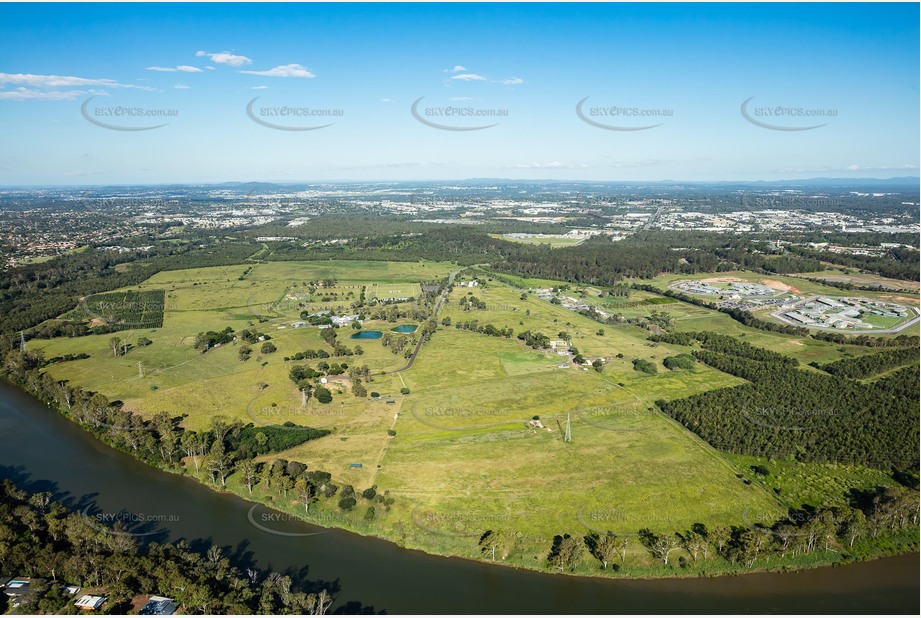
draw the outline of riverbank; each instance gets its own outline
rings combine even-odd
[[[0,427],[8,441],[0,456],[0,471],[34,491],[51,491],[79,509],[97,513],[143,514],[163,518],[142,538],[167,543],[186,538],[193,546],[203,541],[222,547],[235,564],[271,569],[289,574],[298,585],[310,590],[320,582],[331,584],[336,600],[333,610],[351,614],[363,610],[396,613],[610,613],[613,608],[626,613],[918,613],[918,557],[900,556],[828,569],[810,569],[794,573],[764,573],[733,577],[650,579],[567,577],[514,568],[497,569],[483,561],[446,559],[400,549],[393,543],[333,529],[318,528],[294,518],[280,524],[295,537],[260,532],[247,518],[255,505],[227,492],[212,491],[187,475],[164,473],[104,444],[22,390],[0,383]],[[253,515],[261,523],[260,514],[275,513],[256,505]]]
[[[821,511],[801,513],[799,527],[780,531],[747,522],[751,528],[701,530],[700,534],[691,531],[671,537],[641,531],[617,534],[622,545],[605,557],[590,546],[605,534],[592,536],[590,530],[561,530],[574,533],[572,559],[554,560],[557,545],[551,546],[551,539],[508,533],[490,544],[481,538],[496,522],[474,521],[474,531],[452,529],[458,522],[469,524],[470,517],[417,512],[403,496],[367,495],[356,491],[350,505],[343,506],[342,493],[333,498],[318,499],[315,490],[308,491],[313,506],[304,510],[304,491],[294,491],[296,483],[291,478],[280,488],[281,479],[263,474],[249,490],[240,471],[223,465],[219,473],[202,465],[203,451],[193,471],[192,456],[176,459],[177,465],[166,465],[165,459],[148,458],[141,461],[153,468],[189,478],[211,490],[228,493],[285,514],[287,518],[393,543],[396,547],[424,552],[428,555],[471,560],[476,562],[553,574],[618,579],[692,578],[770,572],[787,572],[838,565],[916,551],[918,547],[917,530],[878,530],[871,535],[863,523],[862,534],[854,534],[846,546],[842,531],[832,528]],[[53,401],[44,402],[70,421],[73,410]],[[291,533],[269,526],[264,529],[288,537]],[[138,443],[137,432],[128,431],[132,444]],[[743,546],[742,533],[754,538]],[[739,547],[729,550],[728,545],[734,543]],[[817,546],[821,536],[824,549]],[[131,449],[121,448],[130,457]]]

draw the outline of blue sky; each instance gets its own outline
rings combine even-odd
[[[0,11],[0,185],[266,181],[462,179],[476,177],[624,180],[745,180],[826,177],[887,177],[919,174],[919,6],[915,4],[409,4],[3,5]]]

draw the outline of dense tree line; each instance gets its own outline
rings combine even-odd
[[[774,353],[740,342],[734,347],[728,346],[723,335],[696,334],[692,336],[702,343],[704,349],[693,352],[697,359],[721,371],[749,380],[750,384],[719,389],[677,400],[656,402],[661,409],[719,449],[739,453],[778,458],[794,457],[801,461],[853,463],[884,469],[906,469],[918,466],[918,389],[908,392],[889,379],[869,384],[817,372],[798,369],[795,363],[777,360]],[[681,332],[654,339],[672,343],[687,344],[677,337],[689,335]]]
[[[0,273],[0,331],[7,333],[27,330],[44,321],[61,315],[75,308],[82,297],[140,283],[159,271],[239,264],[257,249],[256,245],[210,238],[174,243],[158,242],[152,251],[120,253],[92,249],[60,256],[50,261],[20,266]]]
[[[544,246],[510,242],[492,236],[484,226],[450,226],[428,227],[417,232],[370,230],[367,235],[352,234],[350,243],[304,247],[299,243],[281,243],[272,247],[268,260],[313,260],[348,259],[414,261],[422,259],[449,260],[465,266],[490,262],[493,270],[528,277],[554,279],[601,286],[612,286],[626,278],[651,278],[664,273],[694,273],[748,268],[765,273],[800,272],[823,269],[821,263],[812,258],[793,255],[764,255],[764,243],[712,234],[692,234],[661,231],[642,231],[622,241],[613,242],[606,236],[594,237],[579,245],[554,249]],[[336,230],[336,237],[341,237],[344,227]]]
[[[889,248],[884,255],[862,255],[810,249],[805,247],[795,247],[791,250],[805,257],[843,266],[871,272],[889,278],[910,281],[918,281],[921,276],[919,269],[919,253],[917,249],[904,247]]]
[[[917,396],[921,387],[921,374],[919,365],[915,364],[898,370],[876,381],[876,385],[887,392],[892,393],[894,396],[907,399]]]
[[[917,336],[903,335],[899,335],[895,337],[876,337],[868,335],[846,335],[841,333],[837,333],[824,331],[819,331],[812,335],[813,339],[839,344],[844,344],[859,345],[869,347],[912,347],[917,348],[921,343],[921,339]]]
[[[270,260],[290,261],[339,260],[358,259],[368,261],[399,261],[444,260],[464,265],[471,265],[503,259],[507,255],[522,251],[525,245],[501,240],[490,236],[487,231],[462,225],[449,226],[435,227],[419,233],[404,233],[382,234],[380,229],[366,237],[353,237],[348,244],[312,246],[305,248],[299,243],[287,243],[274,247],[266,257]],[[338,237],[342,236],[344,228],[339,228]]]
[[[919,511],[917,493],[896,484],[867,490],[849,490],[847,505],[828,507],[805,506],[790,509],[786,515],[774,521],[747,521],[732,525],[707,526],[697,522],[686,530],[663,532],[643,528],[635,535],[594,532],[584,535],[560,534],[552,538],[544,566],[554,572],[571,572],[583,565],[587,557],[594,558],[602,570],[621,570],[628,565],[628,551],[637,545],[646,549],[650,557],[663,568],[686,568],[693,565],[725,563],[731,567],[752,568],[758,563],[777,558],[793,558],[821,552],[836,552],[843,555],[858,556],[872,555],[872,548],[892,546],[887,537],[917,530]],[[477,540],[481,555],[490,561],[505,560],[522,550],[516,534],[508,530],[491,529],[484,532]]]
[[[354,349],[349,349],[343,346],[337,346],[331,352],[321,349],[308,349],[302,352],[298,352],[289,357],[284,357],[283,361],[299,361],[320,358],[320,359],[331,358],[339,356],[359,356],[364,354],[364,349],[357,345]]]
[[[303,427],[284,427],[289,436],[279,437],[269,427],[255,428],[252,423],[245,425],[239,420],[229,421],[222,416],[212,417],[209,431],[189,431],[181,426],[182,417],[173,417],[164,412],[159,412],[149,419],[125,408],[121,401],[109,401],[105,396],[56,380],[40,369],[44,364],[41,353],[17,351],[7,348],[3,353],[0,377],[19,385],[37,397],[52,404],[63,414],[105,443],[155,467],[183,470],[182,458],[186,457],[193,463],[196,474],[204,467],[211,475],[214,482],[224,486],[227,477],[240,465],[256,455],[271,452],[271,443],[287,448],[327,435],[329,431]]]
[[[294,488],[307,509],[316,495],[330,497],[335,491],[330,474],[319,470],[306,471],[306,466],[297,462],[285,462],[288,481],[265,476],[266,465],[255,461],[257,456],[288,449],[329,434],[328,430],[303,427],[288,423],[278,426],[248,424],[219,415],[211,418],[209,429],[201,431],[188,430],[179,425],[183,417],[172,417],[162,412],[146,419],[99,394],[72,387],[39,370],[43,362],[40,354],[0,347],[3,363],[0,367],[0,377],[19,385],[41,399],[50,403],[69,419],[76,422],[103,442],[155,467],[184,471],[194,471],[195,476],[208,478],[215,487],[226,488],[228,476],[236,475],[251,494],[254,486],[261,485],[270,494],[280,491],[286,497],[289,489]],[[378,501],[388,510],[393,501],[385,491]],[[367,368],[357,368],[351,375],[368,378]],[[320,391],[329,391],[318,386],[313,393],[322,402]],[[356,505],[346,500],[342,510],[350,510]]]
[[[650,341],[689,346],[699,342],[704,349],[712,351],[752,360],[795,367],[799,365],[798,360],[785,355],[752,345],[728,335],[707,331],[698,332],[679,332],[648,337]]]
[[[289,576],[248,568],[245,573],[235,566],[220,547],[212,545],[197,551],[185,540],[169,544],[152,543],[141,549],[120,520],[111,527],[85,514],[73,512],[60,502],[52,501],[49,492],[30,494],[17,488],[7,479],[0,482],[0,562],[5,573],[46,580],[35,585],[18,609],[19,613],[36,614],[78,613],[62,586],[73,584],[83,587],[104,586],[107,600],[104,613],[129,613],[132,598],[139,594],[161,594],[174,599],[181,614],[325,614],[334,600],[327,589],[309,593],[297,590]]]
[[[888,350],[881,352],[853,358],[845,358],[834,362],[821,365],[821,369],[836,376],[847,378],[863,379],[906,364],[917,363],[919,359],[919,350],[915,348],[901,348],[903,349]]]
[[[511,338],[513,334],[511,327],[501,328],[496,327],[491,324],[479,324],[478,320],[472,320],[470,321],[457,321],[454,325],[456,329],[465,330],[490,336],[496,337]]]

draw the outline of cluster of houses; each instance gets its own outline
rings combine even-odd
[[[559,296],[554,292],[552,288],[540,288],[532,291],[539,299],[550,301],[555,298],[559,298],[561,307],[574,311],[585,311],[592,310],[602,319],[607,318],[610,314],[581,299],[567,296]]]
[[[570,351],[571,343],[564,340],[550,340],[548,343],[548,349],[542,350],[546,353],[553,353],[559,356],[568,357],[573,357]],[[584,359],[582,366],[587,368],[592,366],[593,361],[599,360],[603,363],[607,363],[607,358],[601,357],[583,357]],[[573,365],[568,359],[567,362],[562,362],[557,366],[561,369],[568,369]]]
[[[0,577],[0,591],[7,596],[9,606],[14,609],[19,607],[24,603],[28,602],[29,596],[39,589],[43,589],[47,581],[41,578],[21,577]],[[140,615],[171,615],[178,611],[174,599],[155,595],[141,595],[132,601],[132,605]],[[86,592],[78,597],[82,588],[72,585],[65,585],[61,587],[69,597],[73,598],[74,607],[82,611],[99,611],[104,609],[109,600],[95,589],[92,593]]]
[[[909,308],[898,304],[863,298],[843,298],[839,299],[822,296],[803,301],[796,305],[794,310],[788,311],[781,315],[789,320],[806,326],[845,329],[871,329],[878,328],[860,318],[867,313],[888,318],[909,318]]]
[[[318,325],[319,329],[334,327],[341,327],[350,325],[353,321],[358,321],[359,317],[357,314],[340,316],[331,314],[331,312],[326,311],[313,314],[308,317],[329,317],[331,321],[331,324],[322,324]],[[290,324],[290,328],[303,328],[311,326],[310,322],[304,321],[295,321]]]

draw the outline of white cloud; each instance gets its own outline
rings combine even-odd
[[[149,71],[166,72],[181,72],[194,73],[203,72],[202,70],[196,67],[185,65],[180,65],[175,67],[162,67],[154,66],[148,67],[145,69]]]
[[[477,74],[471,73],[461,73],[463,74],[454,75],[449,78],[453,80],[474,81],[487,81],[486,77]]]
[[[261,71],[244,70],[239,72],[241,73],[264,76],[268,76],[288,78],[313,78],[316,76],[311,71],[299,64],[291,64],[287,65],[281,65],[269,70]]]
[[[173,86],[174,89],[190,89],[190,86],[178,83]]]
[[[104,88],[125,88],[152,91],[157,90],[153,87],[124,84],[108,78],[85,78],[72,76],[0,73],[0,88],[10,85],[19,86],[11,90],[0,90],[0,99],[11,100],[69,100],[84,94],[105,95],[107,91],[91,88],[87,90],[58,90],[62,88],[70,88],[98,86]]]
[[[524,83],[523,79],[516,77],[512,77],[512,78],[500,80],[497,82],[506,85],[519,85]]]
[[[470,101],[474,100],[473,97],[461,96],[457,96],[459,97],[451,97],[450,100],[453,101]]]
[[[194,54],[198,57],[208,57],[213,62],[217,64],[224,64],[232,66],[241,66],[247,64],[251,64],[252,60],[246,56],[238,55],[225,51],[224,52],[212,53],[203,51],[199,51]]]
[[[16,84],[33,87],[41,88],[64,87],[96,86],[117,87],[133,87],[121,84],[114,80],[110,79],[95,79],[70,76],[0,73],[0,84]]]
[[[0,100],[43,100],[52,101],[69,100],[88,93],[78,90],[66,91],[42,91],[29,89],[21,87],[14,90],[8,91],[4,91],[0,90]]]
[[[456,65],[453,69],[444,69],[444,72],[449,73],[453,73],[467,71],[468,69],[460,65]]]
[[[260,86],[255,86],[250,89],[256,90],[259,90],[268,89],[268,86],[262,85],[258,85]]]
[[[386,103],[392,103],[393,101],[392,99],[388,98],[385,98],[381,99],[381,102]]]
[[[216,68],[212,66],[206,66],[205,68],[208,70],[216,70]]]

